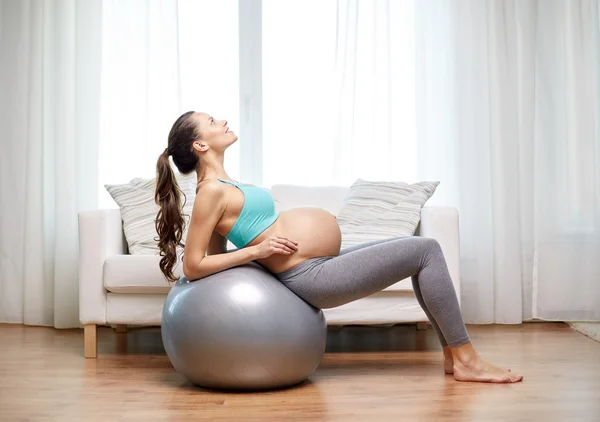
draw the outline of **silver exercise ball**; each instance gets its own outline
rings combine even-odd
[[[176,371],[196,385],[207,388],[248,390],[267,389],[290,386],[302,382],[317,368],[325,351],[327,327],[323,312],[304,301],[283,285],[272,274],[256,263],[250,263],[223,271],[193,282],[182,277],[169,292],[163,309],[161,332],[165,350]]]

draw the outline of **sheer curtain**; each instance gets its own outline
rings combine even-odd
[[[334,139],[336,118],[334,105],[335,57],[335,30],[336,2],[316,0],[296,1],[262,0],[262,35],[263,137],[262,141],[263,155],[263,170],[262,185],[269,186],[278,183],[299,183],[309,185],[329,184],[334,156]]]
[[[282,183],[348,185],[359,177],[375,180],[441,180],[441,184],[429,204],[454,204],[460,211],[463,312],[468,323],[517,323],[527,319],[600,320],[600,170],[600,46],[598,2],[590,0],[498,1],[463,0],[451,2],[421,0],[360,2],[356,0],[286,2],[263,0],[263,185]],[[9,1],[0,1],[0,138],[4,144],[0,160],[0,321],[68,327],[78,326],[77,247],[77,212],[82,209],[116,206],[102,185],[127,182],[133,177],[154,177],[156,158],[166,145],[166,134],[177,115],[191,108],[227,119],[234,130],[239,126],[239,62],[238,1],[153,0],[136,2],[101,0]],[[231,176],[239,179],[239,145],[230,149],[226,164]]]
[[[0,321],[38,325],[52,325],[59,328],[79,326],[77,264],[77,211],[96,207],[97,153],[98,149],[100,60],[100,21],[96,18],[101,12],[101,1],[76,2],[70,1],[0,1],[0,133],[2,148],[0,163]]]
[[[599,162],[600,75],[599,58],[600,45],[598,1],[491,2],[461,1],[444,11],[437,2],[420,2],[417,11],[418,67],[437,71],[422,75],[417,101],[421,133],[418,139],[420,177],[450,180],[443,196],[459,207],[461,218],[461,249],[464,314],[469,322],[515,323],[532,318],[551,320],[600,320],[600,265],[597,259],[600,253]],[[444,93],[442,102],[427,89],[431,87],[453,87]],[[439,122],[450,129],[447,134],[428,132]],[[453,54],[432,54],[430,46],[436,46]],[[435,154],[439,147],[444,154]]]
[[[267,186],[277,183],[294,183],[307,185],[350,184],[358,177],[411,180],[416,180],[416,131],[414,99],[415,62],[414,55],[414,1],[386,1],[361,2],[354,0],[336,2],[315,0],[292,2],[273,0],[262,0],[263,17],[263,147],[264,153],[263,183]]]
[[[156,159],[166,146],[168,130],[182,112],[192,109],[226,119],[233,130],[238,128],[238,0],[158,0],[136,1],[94,0],[15,1],[1,0],[0,5],[0,133],[4,152],[0,155],[0,197],[2,208],[0,225],[0,321],[67,328],[79,326],[77,265],[78,253],[77,212],[86,209],[117,207],[103,185],[125,183],[136,177],[154,177]],[[226,165],[231,176],[239,179],[239,146],[233,145],[228,152]]]
[[[264,174],[266,183],[349,184],[359,177],[375,180],[441,180],[440,186],[428,204],[452,204],[460,210],[462,298],[464,318],[471,323],[516,323],[533,318],[552,320],[600,320],[600,224],[599,200],[600,114],[599,19],[597,1],[493,1],[463,0],[454,2],[381,0],[372,2],[338,0],[334,12],[332,3],[324,3],[316,17],[310,4],[298,3],[297,8],[284,10],[276,1],[263,1],[264,132]],[[291,23],[282,17],[295,16]],[[280,17],[287,25],[275,22]]]
[[[234,132],[239,127],[238,0],[163,0],[139,1],[103,0],[103,44],[101,122],[101,144],[99,162],[99,202],[101,207],[117,207],[103,185],[126,183],[135,178],[154,178],[156,160],[167,145],[167,136],[172,124],[181,113],[190,110],[201,111],[226,120]],[[227,152],[225,165],[231,177],[239,180],[239,146],[236,142]]]

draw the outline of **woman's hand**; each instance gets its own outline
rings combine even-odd
[[[298,242],[289,240],[287,238],[275,235],[271,235],[256,246],[257,259],[266,258],[274,254],[290,255],[298,250]]]

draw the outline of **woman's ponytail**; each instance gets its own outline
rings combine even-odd
[[[177,260],[177,246],[184,246],[181,241],[183,235],[185,222],[182,210],[181,201],[181,191],[178,185],[176,177],[169,160],[169,154],[168,149],[166,149],[159,157],[157,161],[157,175],[156,182],[155,201],[159,208],[155,225],[158,236],[158,246],[162,257],[160,261],[160,270],[169,281],[176,281],[177,279],[172,272]]]
[[[194,153],[193,146],[194,141],[200,137],[197,128],[197,124],[194,118],[195,111],[188,111],[180,116],[174,123],[168,135],[168,146],[158,158],[156,168],[157,173],[156,182],[155,201],[159,208],[155,224],[158,237],[158,246],[162,257],[160,261],[160,269],[167,280],[174,281],[178,280],[173,273],[173,269],[177,261],[177,248],[184,246],[181,241],[184,233],[185,221],[182,208],[182,199],[183,193],[178,185],[176,177],[169,160],[169,155],[173,157],[173,162],[181,174],[186,175],[196,170],[199,165],[199,157]]]

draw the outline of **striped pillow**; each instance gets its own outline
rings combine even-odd
[[[149,179],[134,178],[129,183],[117,185],[105,185],[105,187],[120,208],[125,237],[129,247],[129,254],[150,255],[159,255],[155,222],[159,209],[154,200],[155,186],[155,178]],[[196,180],[196,174],[194,172],[186,176],[176,173],[178,183],[185,196],[182,200],[184,218],[189,222],[195,198]],[[184,243],[187,235],[187,222],[182,239]],[[182,252],[182,248],[178,248],[178,256]]]
[[[421,182],[413,184],[409,184],[402,182],[374,182],[357,179],[350,188],[337,218],[342,234],[342,248],[352,246],[366,242],[400,236],[413,236],[420,220],[421,209],[437,188],[440,182]]]

